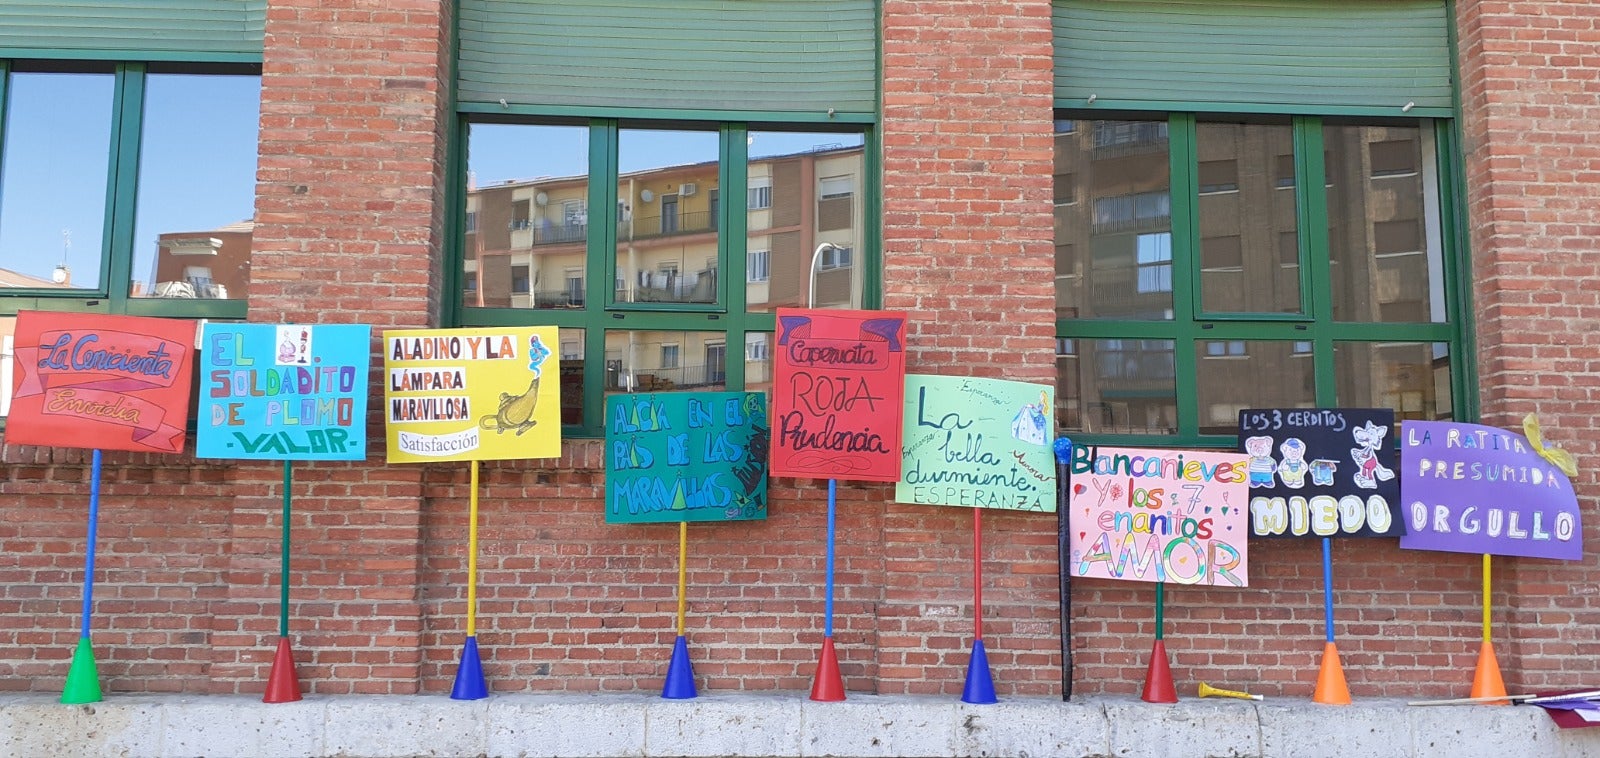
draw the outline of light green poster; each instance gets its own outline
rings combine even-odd
[[[1053,390],[1051,386],[994,379],[906,375],[901,479],[895,487],[898,502],[1044,512],[1056,511],[1056,479],[1053,452]]]

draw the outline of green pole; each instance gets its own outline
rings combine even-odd
[[[1155,638],[1158,642],[1163,639],[1164,599],[1164,582],[1158,582],[1156,589],[1155,622]]]
[[[281,637],[288,637],[289,609],[289,587],[290,531],[291,485],[292,481],[291,462],[285,459],[283,466],[283,491],[282,500],[283,504],[282,547],[280,602],[279,624]]]

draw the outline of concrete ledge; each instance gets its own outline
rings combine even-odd
[[[0,755],[20,757],[115,756],[174,758],[281,757],[506,756],[595,758],[677,756],[813,757],[958,756],[1070,757],[1213,756],[1300,758],[1308,756],[1600,758],[1600,729],[1559,730],[1540,708],[1520,706],[1411,708],[1397,701],[1363,701],[1347,708],[1285,701],[1188,700],[1166,707],[1128,698],[1090,698],[1067,703],[1046,699],[1018,699],[987,706],[970,706],[952,698],[889,697],[851,694],[843,703],[813,703],[801,693],[776,694],[712,694],[677,702],[649,695],[497,695],[482,701],[457,702],[442,696],[388,697],[366,696],[314,697],[297,703],[268,705],[250,697],[117,695],[91,706],[62,706],[53,695],[0,695]]]

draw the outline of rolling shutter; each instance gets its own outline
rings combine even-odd
[[[552,106],[798,112],[874,113],[876,109],[876,13],[874,0],[587,0],[580,2],[541,0],[461,0],[457,99],[461,102]]]
[[[1450,25],[1444,0],[1057,0],[1054,4],[1055,92],[1057,107],[1081,108],[1094,96],[1094,108],[1123,105],[1145,108],[1182,103],[1186,109],[1318,113],[1348,111],[1394,112],[1408,103],[1415,103],[1416,115],[1452,107]]]
[[[259,60],[262,54],[266,0],[13,0],[0,3],[0,56],[13,57],[136,60]]]

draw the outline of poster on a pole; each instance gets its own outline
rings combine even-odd
[[[560,370],[553,346],[559,345],[556,326],[384,331],[382,342],[384,361],[384,413],[388,463],[547,458],[559,457],[561,444]]]
[[[1071,481],[1068,502],[1071,518],[1069,569],[1074,577],[1232,587],[1245,587],[1248,581],[1248,469],[1246,455],[1228,452],[1074,446],[1070,465]]]
[[[1393,409],[1361,408],[1264,408],[1239,411],[1239,451],[1249,456],[1251,535],[1266,537],[1398,536],[1404,533],[1403,521],[1399,518],[1400,494],[1399,470],[1393,432]]]
[[[1053,406],[1053,386],[996,379],[914,375],[906,376],[903,416],[902,477],[896,485],[897,502],[1053,513],[1056,509],[1056,482],[1052,425],[1048,418]]]
[[[21,311],[17,317],[13,339],[12,397],[4,435],[7,444],[163,453],[181,453],[185,445],[194,363],[195,321],[98,314]]]
[[[1401,487],[1407,531],[1399,547],[1410,549],[1571,560],[1583,558],[1580,508],[1572,484],[1564,472],[1540,455],[1525,435],[1494,427],[1456,422],[1406,421],[1401,435],[1403,471]]]
[[[608,395],[606,399],[606,523],[712,522],[765,519],[767,515],[767,464],[770,433],[767,420],[766,394],[756,392],[675,392]]]
[[[774,358],[772,474],[781,476],[888,482],[900,480],[901,420],[905,374],[906,314],[901,312],[791,309],[777,309],[777,353]]]
[[[197,417],[196,455],[205,458],[272,460],[363,460],[367,450],[366,413],[371,357],[371,327],[364,325],[252,324],[210,322],[202,329]]]

